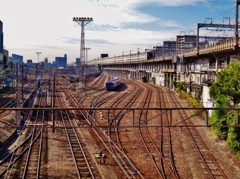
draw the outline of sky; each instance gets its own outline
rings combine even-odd
[[[135,53],[139,50],[141,52],[158,45],[162,45],[163,41],[176,40],[176,36],[182,34],[196,34],[197,23],[210,23],[223,24],[234,23],[235,7],[235,0],[136,0],[0,0],[1,7],[0,12],[0,19],[3,23],[4,43],[4,47],[9,51],[9,55],[14,54],[22,55],[25,63],[30,58],[34,63],[38,61],[37,51],[41,53],[38,60],[43,61],[46,56],[51,62],[55,60],[55,57],[63,57],[66,53],[68,58],[68,63],[75,62],[80,56],[80,48],[81,28],[79,24],[73,21],[73,17],[92,17],[94,20],[85,26],[85,47],[91,48],[88,52],[88,61],[99,58],[101,53],[107,53],[111,56],[126,54]],[[204,29],[199,34],[228,36],[227,32]]]

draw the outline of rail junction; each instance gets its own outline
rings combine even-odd
[[[148,84],[122,77],[120,88],[115,91],[105,91],[104,83],[113,77],[109,75],[101,75],[88,81],[85,89],[75,88],[67,74],[57,72],[58,74],[51,78],[43,75],[40,83],[28,84],[24,85],[24,99],[19,107],[5,106],[1,108],[3,120],[2,129],[7,131],[14,130],[13,135],[2,146],[1,153],[0,174],[1,178],[31,178],[58,177],[62,176],[70,178],[115,178],[183,178],[189,177],[216,178],[230,178],[239,174],[239,170],[232,165],[225,159],[221,159],[221,150],[213,147],[204,130],[212,124],[206,124],[208,111],[214,108],[191,108],[177,96],[175,92],[167,88],[152,84]],[[30,75],[30,82],[35,77]],[[240,110],[235,108],[226,110]],[[38,90],[33,86],[38,86]],[[12,147],[8,143],[13,143]]]
[[[234,179],[240,177],[240,163],[224,144],[214,137],[209,129],[213,124],[209,123],[208,117],[211,112],[220,108],[213,108],[214,103],[209,100],[209,90],[211,85],[216,79],[216,73],[233,60],[239,58],[238,18],[235,25],[227,24],[202,23],[197,25],[197,35],[178,35],[174,46],[172,41],[166,41],[163,47],[156,47],[150,50],[111,57],[95,59],[85,65],[81,72],[89,72],[96,71],[102,74],[97,77],[88,77],[84,76],[80,82],[69,82],[73,69],[46,69],[38,70],[30,69],[24,79],[20,80],[20,70],[16,72],[16,88],[1,96],[0,121],[1,133],[0,178],[118,178],[160,178],[164,179],[195,178],[205,178]],[[201,27],[214,28],[230,28],[235,30],[234,37],[230,38],[217,39],[217,43],[207,44],[199,41],[204,36],[198,35]],[[200,99],[205,108],[191,108],[174,90],[174,82],[186,81],[189,94]],[[105,91],[105,83],[114,76],[118,76],[121,80],[121,86],[115,91]],[[143,83],[139,81],[145,76],[149,82],[154,76],[155,80],[151,83]],[[190,43],[194,48],[183,48],[188,44],[186,39],[196,39]],[[221,108],[222,110],[239,111],[239,108]],[[232,126],[216,126],[219,127],[239,127],[239,122]],[[236,1],[236,8],[237,18],[239,1]],[[84,48],[80,48],[82,57]],[[93,19],[84,19],[90,22]],[[80,43],[84,43],[82,38]]]

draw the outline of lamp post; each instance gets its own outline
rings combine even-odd
[[[88,57],[88,51],[92,49],[90,48],[85,48],[86,54],[85,66],[86,65],[85,67],[87,68]],[[85,81],[86,79],[84,79],[84,83]],[[85,70],[89,71],[87,69]],[[85,78],[85,76],[83,77]],[[84,69],[85,69],[85,68],[84,67]]]
[[[40,56],[41,52],[36,52],[36,53],[38,56],[38,64],[39,62],[39,54]]]
[[[38,54],[38,59],[37,72],[38,74],[39,68],[39,54],[40,56],[41,52],[36,52],[37,56]]]
[[[137,51],[138,55],[137,60],[139,62],[139,53],[140,55],[139,49],[140,49],[142,48],[138,48]],[[139,65],[139,63],[137,64]],[[139,70],[139,67],[138,68]]]
[[[139,59],[139,53],[140,55],[139,49],[142,49],[140,48],[137,49],[138,55],[138,61]]]
[[[114,63],[115,65],[115,60],[116,56],[115,58],[116,54],[114,54]]]
[[[130,50],[130,64],[131,62],[131,54],[132,50]]]
[[[153,57],[153,51],[152,46],[149,46],[148,49],[151,50],[152,50],[152,55],[151,60]]]

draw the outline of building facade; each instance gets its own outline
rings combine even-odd
[[[76,58],[76,66],[79,67],[80,67],[80,58]]]
[[[12,61],[14,64],[19,63],[19,64],[23,63],[23,56],[15,54],[12,54]]]
[[[66,68],[67,66],[67,56],[68,55],[64,54],[64,57],[55,57],[55,64],[56,66],[54,67],[59,68],[61,67]]]

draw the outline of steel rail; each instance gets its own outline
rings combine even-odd
[[[132,174],[127,173],[123,167],[122,164],[117,157],[110,149],[108,145],[103,138],[104,138],[109,142],[107,143],[112,143],[120,154],[125,158],[133,168],[133,170],[138,171],[137,169],[131,162],[126,155],[125,156],[121,149],[120,150],[117,146],[108,136],[104,135],[104,131],[100,128],[96,128],[92,127],[92,129],[93,131],[102,143],[110,154],[112,155],[114,160],[115,160],[118,165],[122,170],[127,178],[131,178]],[[84,117],[88,123],[89,125],[94,124],[95,126],[99,126],[86,111],[82,111],[81,109],[81,112]],[[69,91],[69,97],[73,98],[74,103],[76,107],[81,107],[81,105],[78,105],[76,101],[76,99],[74,99],[74,97]],[[137,172],[136,174],[140,176],[141,178],[145,178],[140,174],[142,173]]]
[[[159,167],[154,159],[153,154],[151,153],[153,153],[150,149],[150,144],[146,144],[150,141],[153,146],[153,147],[157,152],[158,150],[158,149],[154,143],[154,142],[152,138],[147,129],[147,128],[139,128],[139,131],[142,142],[144,146],[147,151],[152,163],[153,163],[157,171],[157,172],[162,179],[166,179],[163,167],[160,162],[160,167]],[[152,90],[148,89],[147,90],[146,95],[142,95],[144,98],[143,105],[142,103],[143,108],[149,107],[149,104],[151,100],[152,94]],[[139,126],[142,125],[144,125],[144,122],[147,126],[147,115],[148,111],[146,110],[142,110],[140,111],[139,120]],[[143,89],[145,88],[143,87],[145,86],[141,85]],[[144,130],[145,129],[145,133],[144,133],[143,129]],[[162,155],[158,156],[161,157]]]
[[[154,164],[155,167],[159,173],[159,174],[162,178],[166,178],[166,172],[163,167],[166,166],[167,169],[170,173],[171,177],[174,177],[175,179],[179,178],[178,175],[174,174],[174,173],[167,162],[163,155],[162,151],[161,150],[160,152],[161,148],[159,150],[155,143],[150,133],[149,128],[141,128],[141,127],[137,129],[139,129],[141,138],[144,144],[146,149],[148,152],[151,159]],[[152,147],[154,148],[158,155],[161,159],[163,163],[163,166],[160,162],[160,171],[155,161],[152,154],[151,155],[152,151],[149,149],[149,145],[148,142],[144,142],[146,141],[145,137],[148,137],[148,140],[151,141]],[[144,124],[145,122],[147,126],[148,124],[147,116],[148,110],[140,110],[139,125],[140,126]],[[147,95],[143,95],[143,96],[147,96],[144,101],[143,104],[143,108],[149,109],[151,97],[152,89],[150,92],[148,89]],[[171,154],[171,145],[169,145],[168,148]],[[170,135],[168,135],[168,141],[171,141]],[[144,136],[143,131],[144,129],[146,132],[146,134]],[[144,121],[142,122],[141,123],[141,119],[143,116]],[[144,88],[146,86],[144,85],[140,85]],[[161,139],[163,143],[163,139],[161,137]],[[172,160],[170,157],[170,161]],[[149,86],[146,87],[150,88],[149,87]],[[162,129],[161,126],[160,129]],[[161,119],[160,121],[162,121]]]
[[[186,121],[185,120],[183,121],[186,126],[187,126],[186,128],[191,138],[194,143],[194,147],[195,146],[200,157],[203,162],[204,165],[206,170],[207,170],[209,175],[214,179],[216,177],[215,174],[213,174],[212,170],[209,165],[206,158],[206,154],[209,157],[216,167],[221,175],[226,179],[228,179],[228,178],[216,160],[213,155],[209,150],[209,149],[199,133],[196,129],[197,128],[189,128],[187,125],[189,122],[192,126],[192,122],[190,120]],[[183,110],[179,110],[180,115],[182,118],[187,115],[185,111]],[[179,102],[178,104],[175,96],[172,96],[173,101],[175,101],[175,105],[177,106],[181,106],[181,104]],[[202,150],[200,146],[200,144],[203,148]]]
[[[179,175],[177,170],[176,167],[174,160],[172,148],[172,139],[170,127],[166,127],[168,128],[161,128],[162,132],[161,130],[162,144],[165,140],[162,138],[165,137],[167,132],[168,140],[169,141],[168,146],[169,152],[168,152],[170,157],[169,158],[170,164],[168,165],[167,163],[166,156],[163,156],[162,154],[162,159],[166,165],[168,169],[175,178],[179,178]],[[166,95],[162,95],[164,94],[162,88],[158,88],[159,92],[161,92],[157,94],[161,94],[161,96],[159,95],[160,102],[161,100],[164,101],[160,103],[160,105],[161,107],[166,107],[166,101],[169,101],[164,99],[168,96]],[[161,118],[162,125],[163,127],[163,122],[167,123],[168,126],[171,119],[169,121],[169,117],[167,113],[163,113],[163,115],[161,115]],[[164,145],[161,146],[162,150],[161,153],[166,149],[163,149]],[[167,130],[164,134],[163,129],[165,129]],[[165,115],[165,119],[166,119],[165,121],[163,117],[162,116]],[[162,105],[163,103],[163,106]]]
[[[39,145],[34,145],[31,143],[29,148],[25,165],[24,170],[22,177],[22,178],[26,178],[30,177],[28,176],[30,172],[29,166],[30,162],[34,162],[33,161],[29,161],[34,157],[37,157],[37,159],[36,161],[34,160],[35,163],[37,160],[37,167],[34,166],[36,170],[36,178],[39,178],[40,172],[41,155],[42,151],[43,134],[44,118],[44,111],[37,111],[37,113],[36,118],[41,117],[41,113],[42,115],[41,121],[39,128],[33,128],[33,134],[32,138],[33,140],[36,130],[39,130],[40,135],[39,136],[35,142],[36,144],[36,141],[39,141]],[[38,102],[38,106],[42,106],[42,102],[44,107],[45,107],[45,103],[46,97],[41,94],[40,98]],[[38,156],[33,155],[33,150],[35,150],[36,148],[38,152],[37,155]],[[38,122],[36,119],[35,124],[35,126]],[[33,168],[31,168],[31,172],[34,172],[33,171]],[[32,175],[34,173],[32,173],[30,174]]]
[[[86,155],[85,153],[82,145],[74,128],[70,129],[65,128],[66,134],[68,136],[68,140],[71,151],[74,161],[75,167],[77,171],[79,179],[80,178],[85,177],[89,177],[91,176],[91,178],[95,178],[93,171],[90,165]],[[78,162],[75,154],[73,150],[73,145],[72,143],[73,139],[71,141],[70,132],[71,129],[74,134],[74,136],[72,136],[77,142],[80,149],[82,155],[85,161],[85,163],[88,169],[89,174],[87,176],[83,174],[83,171],[81,171],[82,166],[80,166]],[[71,121],[69,116],[68,111],[65,111],[66,116],[67,115],[68,120],[67,122],[71,125],[69,126],[73,126],[72,122]],[[67,126],[66,121],[64,119],[61,112],[62,119],[64,126]],[[64,105],[64,103],[62,99],[60,97],[59,104]],[[89,175],[90,173],[90,176]]]

